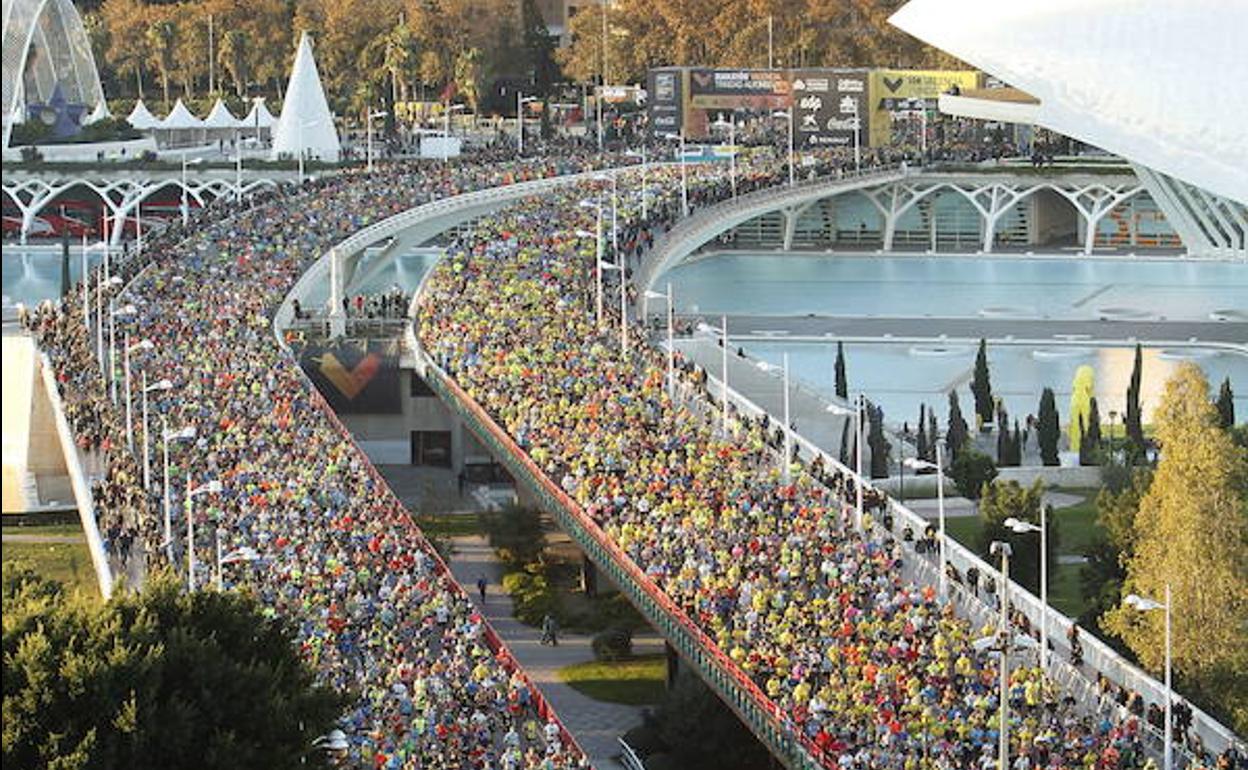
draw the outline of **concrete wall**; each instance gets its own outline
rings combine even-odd
[[[1075,243],[1079,230],[1080,217],[1068,200],[1055,192],[1046,189],[1037,192],[1030,197],[1032,230],[1030,242],[1034,245],[1043,245],[1057,242],[1066,243]]]

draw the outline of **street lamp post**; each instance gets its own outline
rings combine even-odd
[[[789,358],[787,351],[783,353],[783,408],[784,430],[784,466],[782,470],[782,478],[786,484],[790,482],[790,468],[792,461],[792,440],[790,406],[790,379]]]
[[[116,365],[116,325],[115,320],[117,316],[130,317],[137,313],[136,305],[128,304],[120,308],[113,308],[114,300],[110,298],[109,311],[108,377],[110,393],[110,397],[114,404],[118,404]],[[120,286],[122,280],[115,275],[116,285]]]
[[[937,473],[938,499],[939,555],[939,573],[938,577],[940,593],[942,598],[947,598],[947,559],[946,522],[944,501],[942,448],[939,441],[934,438],[936,450],[936,464],[917,458],[907,458],[903,464],[915,470],[933,470]]]
[[[735,137],[735,109],[729,112],[729,119],[725,121],[722,117],[713,124],[716,128],[727,128],[729,132],[729,140],[730,182],[733,198],[737,196],[736,152]]]
[[[147,380],[147,373],[145,369],[142,373],[142,406],[143,458],[144,490],[148,493],[151,485],[150,450],[148,394],[155,391],[168,391],[174,386],[169,379],[162,379],[150,385]]]
[[[674,306],[672,288],[672,284],[668,281],[666,294],[649,290],[645,291],[647,299],[664,299],[667,304],[666,330],[667,334],[667,382],[669,399],[674,399],[675,378],[674,367]]]
[[[789,177],[789,186],[795,185],[795,170],[794,131],[794,115],[792,109],[785,111],[779,111],[773,112],[773,117],[786,119],[788,123],[788,155]]]
[[[852,408],[835,403],[828,404],[826,408],[827,412],[844,416],[853,416],[855,423],[855,486],[856,492],[855,523],[857,528],[861,529],[863,516],[863,494],[862,453],[861,449],[863,428],[862,429],[863,394],[858,394],[855,398],[854,404]]]
[[[163,515],[164,539],[161,546],[172,546],[170,465],[169,456],[169,440],[190,439],[196,437],[196,429],[192,426],[188,426],[176,431],[169,431],[166,418],[163,414],[161,418],[163,450]]]
[[[1042,670],[1047,670],[1048,649],[1048,618],[1049,614],[1047,568],[1047,505],[1041,504],[1040,509],[1040,521],[1039,525],[1012,517],[1007,518],[1004,522],[1004,526],[1011,531],[1019,534],[1031,532],[1039,532],[1040,554],[1040,583],[1042,612],[1041,623],[1041,645],[1039,655],[1040,666]]]
[[[388,111],[382,111],[374,112],[370,109],[366,114],[367,161],[366,166],[369,173],[373,172],[373,161],[374,157],[373,148],[373,135],[372,122],[374,118],[380,118],[388,115]]]
[[[536,97],[523,97],[521,92],[517,89],[517,119],[518,141],[518,155],[523,158],[524,152],[524,121],[523,108],[525,104],[536,101]]]
[[[1172,705],[1173,698],[1172,681],[1172,607],[1171,584],[1167,582],[1164,589],[1164,604],[1137,594],[1129,594],[1124,600],[1125,604],[1141,612],[1146,612],[1160,609],[1164,611],[1165,671],[1165,679],[1166,701],[1164,709],[1164,729],[1163,770],[1173,770],[1173,738]]]
[[[202,164],[202,158],[188,159],[187,154],[184,150],[182,153],[181,174],[181,185],[182,189],[181,194],[182,223],[185,227],[189,222],[188,174],[188,166]]]
[[[852,102],[853,106],[853,131],[854,151],[855,171],[856,175],[861,173],[860,133],[861,127],[861,121],[858,103],[856,100]]]
[[[1000,577],[1000,627],[999,632],[1001,640],[999,690],[999,748],[998,767],[1004,770],[1009,767],[1008,760],[1008,660],[1010,633],[1008,612],[1009,600],[1009,559],[1012,553],[1011,545],[1002,541],[994,541],[990,548],[990,554],[999,554],[1001,558]]]
[[[127,330],[124,336],[124,346],[123,357],[127,446],[132,452],[134,443],[133,436],[131,353],[135,350],[150,351],[155,347],[150,340],[144,339],[133,345],[130,344],[130,334]]]
[[[217,590],[224,591],[224,582],[223,578],[225,565],[234,563],[256,561],[261,557],[252,547],[243,546],[222,555],[220,536],[220,528],[216,527],[215,537],[217,550],[216,580]]]
[[[194,488],[191,487],[192,479],[189,472],[186,477],[186,501],[187,531],[187,567],[188,591],[194,592],[195,588],[195,574],[196,556],[194,542],[194,522],[193,499],[200,494],[220,493],[223,487],[220,481],[214,479]]]

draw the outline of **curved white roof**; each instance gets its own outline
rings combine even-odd
[[[144,102],[140,99],[136,103],[126,120],[134,128],[140,130],[149,130],[159,127],[160,120],[153,115],[146,106]]]
[[[179,97],[170,113],[158,124],[157,128],[164,130],[192,129],[203,128],[203,121],[191,113]]]
[[[301,38],[293,66],[280,117],[273,131],[273,156],[276,158],[284,154],[297,157],[306,148],[310,157],[332,162],[339,160],[340,147],[339,140],[315,64],[310,37],[305,31]]]
[[[222,99],[218,98],[208,115],[203,120],[203,126],[206,128],[239,128],[240,122],[229,110]]]
[[[2,51],[2,104],[3,146],[7,148],[12,123],[24,117],[25,102],[47,102],[58,85],[67,102],[95,108],[104,98],[89,39],[77,10],[70,0],[3,0]]]
[[[1038,123],[1210,191],[1248,203],[1248,55],[1243,54],[1244,30],[1248,29],[1248,3],[1243,0],[1099,0],[913,0],[891,17],[892,24],[1039,98]]]

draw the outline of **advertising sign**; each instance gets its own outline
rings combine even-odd
[[[359,414],[401,414],[399,366],[400,362],[397,342],[390,340],[349,340],[311,344],[300,353],[300,364],[314,384],[336,412]]]
[[[794,139],[796,148],[847,147],[854,145],[854,132],[858,129],[861,146],[866,146],[866,131],[868,74],[866,70],[813,69],[791,71],[792,99],[796,118]]]
[[[656,136],[679,133],[683,125],[683,81],[688,72],[681,69],[672,68],[650,70],[648,80],[648,106],[650,131]]]
[[[734,109],[753,110],[782,109],[787,108],[791,97],[790,83],[786,70],[731,70],[695,68],[690,71],[690,96],[689,103],[692,108],[710,110]]]
[[[935,111],[939,95],[956,86],[962,90],[970,90],[978,87],[981,75],[976,71],[916,70],[897,70],[882,69],[870,71],[870,142],[873,147],[887,145],[892,137],[892,113],[912,109],[919,103],[912,100],[922,100],[929,111]]]

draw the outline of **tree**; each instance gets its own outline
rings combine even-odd
[[[552,84],[559,78],[559,69],[554,57],[558,44],[557,39],[550,34],[546,23],[540,13],[535,0],[522,0],[521,9],[521,35],[529,78],[537,95],[550,96]]]
[[[459,93],[463,95],[474,115],[474,121],[477,114],[483,94],[483,78],[482,57],[481,50],[475,47],[463,50],[457,57],[455,63],[455,79]]]
[[[1248,646],[1244,642],[1244,629],[1248,627],[1248,451],[1236,446],[1228,433],[1218,427],[1218,414],[1209,397],[1209,385],[1198,366],[1184,362],[1166,384],[1153,421],[1161,452],[1151,485],[1141,499],[1134,525],[1134,549],[1127,561],[1123,591],[1162,600],[1167,586],[1171,586],[1174,667],[1181,681],[1187,684],[1197,702],[1205,700],[1220,714],[1233,715],[1234,729],[1248,730]],[[1120,606],[1105,614],[1104,627],[1122,637],[1149,670],[1161,671],[1164,655],[1162,613],[1143,613]]]
[[[946,472],[955,485],[961,495],[974,501],[979,499],[985,485],[990,484],[998,475],[997,467],[990,456],[970,448],[966,448],[955,457]]]
[[[928,454],[923,458],[930,462],[935,462],[939,435],[937,422],[934,410],[930,406],[928,409],[928,434],[929,438],[928,449]]]
[[[768,766],[769,753],[756,738],[696,675],[681,667],[675,681],[653,713],[643,713],[642,725],[630,731],[626,737],[629,744],[646,753],[646,766],[654,768],[687,768],[691,770],[747,770]]]
[[[955,460],[961,452],[967,443],[969,436],[967,424],[962,415],[956,390],[951,390],[948,397],[949,403],[949,414],[947,423],[946,446],[950,460]]]
[[[839,459],[842,464],[848,467],[851,467],[851,461],[849,448],[850,430],[852,419],[846,418],[843,422],[841,437],[839,444]]]
[[[1139,456],[1143,456],[1145,452],[1145,441],[1142,424],[1142,415],[1140,402],[1142,377],[1142,347],[1137,343],[1135,350],[1133,368],[1127,392],[1124,419],[1124,426],[1127,437],[1131,445]]]
[[[1015,467],[1021,464],[1021,437],[1017,432],[1017,423],[1015,427],[1015,432],[1011,433],[1008,415],[1003,402],[998,402],[997,407],[996,424],[998,432],[997,439],[997,464],[1001,467]]]
[[[867,404],[867,413],[870,421],[867,438],[870,455],[870,472],[872,478],[887,478],[889,474],[891,444],[885,437],[883,428],[884,416],[882,407]]]
[[[70,595],[60,584],[45,580],[26,567],[5,565],[3,584],[4,763],[6,767],[93,767],[152,768],[185,766],[189,757],[201,768],[297,767],[314,739],[331,728],[349,700],[316,683],[314,673],[295,648],[293,629],[282,620],[267,617],[255,600],[241,593],[208,591],[186,594],[170,574],[152,575],[140,594],[119,592],[105,604],[79,594]]]
[[[1093,399],[1095,383],[1095,373],[1091,366],[1081,365],[1076,370],[1072,384],[1072,392],[1070,402],[1070,425],[1068,433],[1071,451],[1081,451],[1083,434],[1085,429],[1091,430],[1090,409],[1090,403]]]
[[[170,19],[166,19],[151,24],[147,29],[146,36],[152,62],[160,72],[163,98],[166,108],[170,103],[170,96],[169,79],[176,66],[176,54],[178,38],[178,28],[175,22]]]
[[[991,542],[996,541],[1008,541],[1012,547],[1011,576],[1034,593],[1039,593],[1040,572],[1038,532],[1015,533],[1004,526],[1006,519],[1013,518],[1039,525],[1045,485],[1039,479],[1029,488],[1012,481],[985,483],[979,505],[979,514],[984,523],[978,545],[981,556],[989,557]],[[1046,516],[1046,551],[1051,574],[1056,574],[1055,567],[1059,538],[1056,518],[1050,509]]]
[[[1042,463],[1047,466],[1055,466],[1059,464],[1058,445],[1061,433],[1058,413],[1055,404],[1055,398],[1052,390],[1047,387],[1043,389],[1038,412],[1038,439],[1041,455]]]
[[[1094,396],[1089,399],[1086,419],[1082,416],[1078,419],[1082,435],[1079,451],[1080,464],[1086,466],[1098,465],[1101,457],[1101,434],[1099,410],[1096,398]]]
[[[1218,415],[1218,423],[1221,428],[1230,430],[1235,424],[1234,396],[1229,377],[1226,377],[1221,385],[1216,403],[1216,408]]]
[[[986,352],[986,340],[981,337],[975,363],[972,382],[970,388],[974,397],[977,420],[979,424],[987,423],[993,419],[994,404]]]
[[[228,72],[233,83],[236,97],[245,98],[247,84],[250,79],[250,68],[249,63],[251,42],[246,32],[240,29],[230,29],[222,39],[221,46],[218,52],[218,60],[222,67]]]
[[[928,453],[928,437],[926,425],[926,405],[921,403],[918,424],[918,429],[916,441],[916,457],[922,460],[926,460]]]
[[[834,367],[835,381],[835,391],[837,396],[842,399],[848,399],[848,391],[845,360],[844,355],[843,343],[838,341],[836,358]]]

